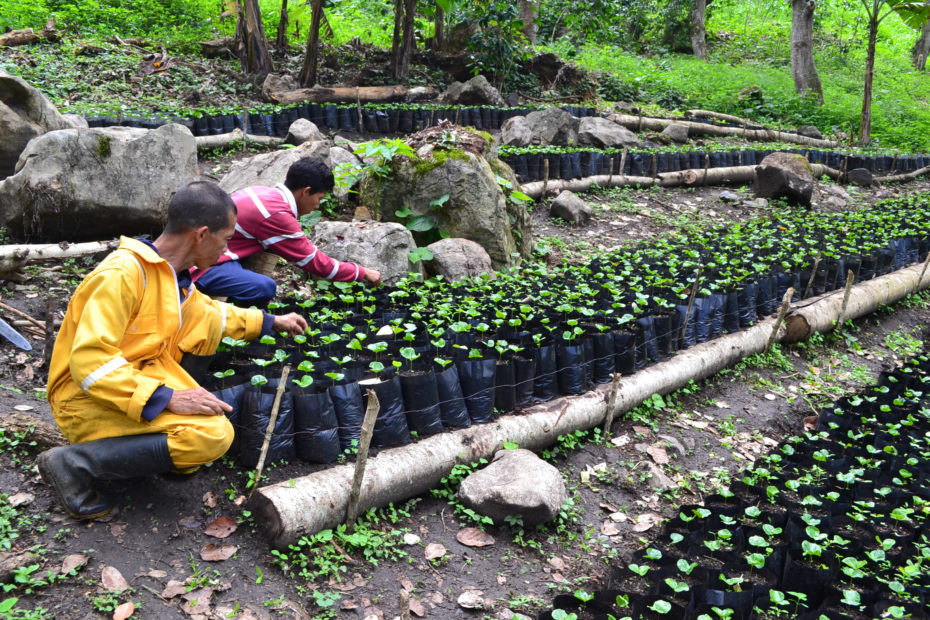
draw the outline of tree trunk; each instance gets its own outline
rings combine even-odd
[[[518,0],[518,6],[519,16],[523,23],[522,32],[530,44],[535,46],[537,33],[536,17],[538,12],[538,0]]]
[[[391,70],[392,76],[397,77],[399,76],[402,52],[402,35],[404,24],[404,14],[405,0],[394,0],[394,28],[392,37],[391,60]]]
[[[616,113],[609,115],[608,119],[634,131],[661,131],[670,124],[674,123],[688,127],[690,135],[737,136],[748,140],[759,141],[779,141],[825,148],[835,148],[838,144],[832,141],[816,139],[796,134],[767,129],[748,129],[737,127],[716,126],[712,124],[688,121],[660,119]]]
[[[434,15],[434,31],[435,51],[442,51],[444,47],[444,13],[443,9],[437,6]]]
[[[287,49],[287,30],[289,22],[288,11],[288,0],[281,0],[281,8],[279,22],[277,27],[275,47],[277,52],[282,55],[286,53]]]
[[[323,0],[312,0],[312,14],[303,64],[298,79],[299,84],[305,88],[312,88],[316,82],[317,78],[317,70],[319,50],[319,33],[322,14],[322,4]]]
[[[791,57],[791,66],[796,92],[801,95],[815,95],[820,103],[824,103],[821,83],[815,65],[813,55],[813,17],[816,4],[813,0],[792,0]]]
[[[416,0],[404,0],[404,11],[402,51],[399,64],[399,73],[396,77],[406,77],[409,73],[409,67],[415,45],[415,24]]]
[[[915,68],[920,71],[924,71],[926,67],[927,58],[930,53],[930,20],[922,27],[920,36],[912,49],[912,63]]]
[[[865,146],[869,144],[871,140],[871,109],[875,54],[878,25],[878,8],[876,5],[874,13],[870,14],[865,77],[860,128],[860,145]]]
[[[707,60],[708,56],[706,38],[705,18],[706,14],[706,0],[694,0],[692,11],[691,42],[694,56],[701,60]]]
[[[237,37],[239,44],[239,56],[244,72],[252,74],[266,75],[274,70],[268,50],[268,44],[261,20],[258,0],[242,0],[242,7],[239,14],[237,29]]]

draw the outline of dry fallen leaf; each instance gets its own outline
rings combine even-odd
[[[816,429],[818,421],[818,416],[808,416],[804,418],[804,428],[808,431],[812,431]]]
[[[618,511],[608,515],[611,520],[615,522],[624,522],[628,520],[627,514]]]
[[[167,599],[173,598],[185,593],[187,590],[186,584],[182,582],[171,579],[161,593],[160,597]]]
[[[209,536],[220,538],[226,538],[237,530],[237,524],[233,519],[224,516],[216,519],[207,526],[204,533]]]
[[[132,616],[135,610],[135,605],[131,602],[127,602],[118,606],[114,611],[113,616],[112,615],[113,620],[125,620],[131,616]]]
[[[636,517],[633,527],[633,531],[638,533],[645,532],[661,522],[662,518],[658,514],[652,513],[645,513]]]
[[[418,599],[411,598],[409,601],[409,609],[412,614],[418,617],[423,617],[426,615],[426,611],[422,603]]]
[[[215,508],[218,502],[216,494],[212,491],[207,491],[202,498],[202,502],[205,507],[210,508]]]
[[[601,533],[607,536],[615,536],[620,534],[620,531],[613,521],[609,520],[603,522],[600,529]]]
[[[421,538],[415,534],[410,533],[406,533],[403,537],[404,543],[408,545],[413,545],[417,544],[421,542]]]
[[[126,590],[130,587],[128,583],[122,575],[119,570],[111,566],[104,566],[101,573],[101,584],[105,590],[118,592],[122,592]]]
[[[208,543],[201,548],[200,554],[201,560],[214,562],[227,560],[232,557],[237,551],[239,547],[232,545],[220,545],[213,543]]]
[[[167,572],[157,569],[151,569],[143,575],[155,579],[163,579],[167,577]]]
[[[507,581],[507,580],[506,576],[502,575],[498,575],[496,579],[497,579],[498,586],[499,585],[504,585]]]
[[[467,590],[458,597],[457,602],[459,606],[468,609],[478,609],[482,608],[484,603],[483,592],[475,590]]]
[[[33,494],[26,492],[22,492],[11,496],[7,500],[7,502],[10,506],[15,507],[24,506],[30,504],[34,501],[35,497]]]
[[[495,543],[495,539],[487,533],[479,529],[470,527],[461,529],[456,535],[456,540],[462,544],[471,547],[482,547],[491,545]]]
[[[557,556],[550,557],[547,562],[550,566],[559,571],[565,571],[568,567],[566,563],[562,558]]]
[[[412,592],[414,588],[413,583],[408,579],[400,579],[399,582],[401,586],[404,590],[408,592]]]
[[[613,438],[609,441],[616,447],[622,447],[626,445],[630,442],[630,437],[624,434]]]
[[[634,432],[638,433],[639,434],[647,434],[651,433],[651,429],[647,427],[634,425],[632,428]]]
[[[426,546],[424,553],[424,557],[429,560],[437,559],[443,557],[446,553],[446,549],[442,544],[438,543],[431,543]]]
[[[29,405],[14,405],[13,408],[14,409],[18,411],[30,411],[34,409],[34,407]]]
[[[646,448],[646,451],[658,465],[669,464],[669,458],[665,449],[657,445],[653,445]]]
[[[66,574],[71,572],[71,571],[79,569],[86,565],[88,561],[88,556],[81,554],[73,554],[64,558],[60,571],[61,574]]]

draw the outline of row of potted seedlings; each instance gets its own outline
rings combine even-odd
[[[438,280],[400,282],[396,289],[372,291],[353,283],[322,283],[315,297],[285,300],[285,307],[305,315],[313,327],[298,338],[268,337],[259,343],[228,342],[212,368],[221,397],[234,406],[233,421],[240,427],[241,457],[245,465],[257,459],[256,443],[267,425],[275,379],[285,362],[294,369],[269,459],[299,457],[312,462],[330,462],[357,442],[367,388],[377,392],[381,408],[373,442],[376,447],[400,445],[418,437],[485,421],[561,395],[580,394],[617,372],[628,374],[694,344],[752,325],[759,317],[773,313],[790,286],[798,299],[843,287],[848,271],[861,281],[925,259],[930,251],[930,198],[923,194],[890,201],[862,211],[836,214],[785,213],[689,236],[685,235],[607,253],[583,265],[527,266],[496,276],[449,283]]]
[[[864,168],[876,174],[894,174],[912,172],[930,164],[930,157],[922,155],[873,155],[793,148],[773,149],[722,149],[713,151],[668,149],[648,150],[629,150],[624,158],[622,149],[605,149],[543,146],[539,147],[500,147],[499,156],[509,165],[522,183],[548,179],[573,179],[599,175],[618,175],[650,177],[663,173],[710,168],[755,165],[774,152],[785,152],[803,155],[812,163],[824,164],[837,170],[849,170]]]
[[[237,128],[255,135],[285,137],[291,124],[298,119],[308,119],[319,127],[342,131],[356,131],[370,133],[412,133],[433,125],[444,119],[459,125],[475,127],[480,130],[499,129],[503,122],[515,116],[523,116],[541,107],[507,107],[418,104],[323,104],[306,102],[289,106],[260,107],[240,113],[233,110],[221,110],[213,112],[203,112],[187,117],[162,118],[126,115],[120,117],[95,115],[87,118],[90,127],[101,127],[119,125],[152,129],[170,122],[186,125],[195,136],[215,135],[230,132]],[[565,110],[577,117],[596,115],[596,109],[583,106],[561,106]]]
[[[930,376],[930,358],[920,355],[893,372],[883,373],[878,385],[821,409],[816,430],[786,440],[749,468],[729,488],[706,498],[701,505],[683,505],[650,546],[637,552],[626,566],[616,567],[609,590],[560,595],[540,618],[612,619],[761,620],[780,618],[823,620],[853,620],[883,618],[926,618],[930,603]]]

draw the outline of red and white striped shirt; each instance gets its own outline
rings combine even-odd
[[[297,206],[293,194],[286,186],[280,184],[275,187],[253,186],[235,192],[231,196],[237,207],[237,221],[234,234],[225,253],[218,258],[217,265],[232,260],[240,260],[264,251],[275,254],[315,276],[329,280],[344,281],[362,281],[365,275],[364,267],[355,263],[339,261],[330,257],[320,250],[306,237],[298,220]],[[195,280],[202,274],[202,270],[195,274]]]

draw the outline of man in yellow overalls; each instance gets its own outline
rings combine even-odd
[[[274,316],[255,309],[243,309],[214,300],[194,289],[188,269],[213,265],[234,233],[237,209],[228,195],[215,184],[196,181],[180,189],[169,202],[165,231],[153,242],[127,238],[74,290],[51,357],[47,395],[56,421],[72,445],[54,448],[39,455],[37,462],[41,476],[73,517],[86,520],[106,514],[113,506],[95,490],[95,481],[122,479],[172,471],[189,472],[224,455],[235,434],[224,413],[232,408],[197,384],[223,336],[248,340],[273,331],[303,334],[308,323],[296,313]]]

